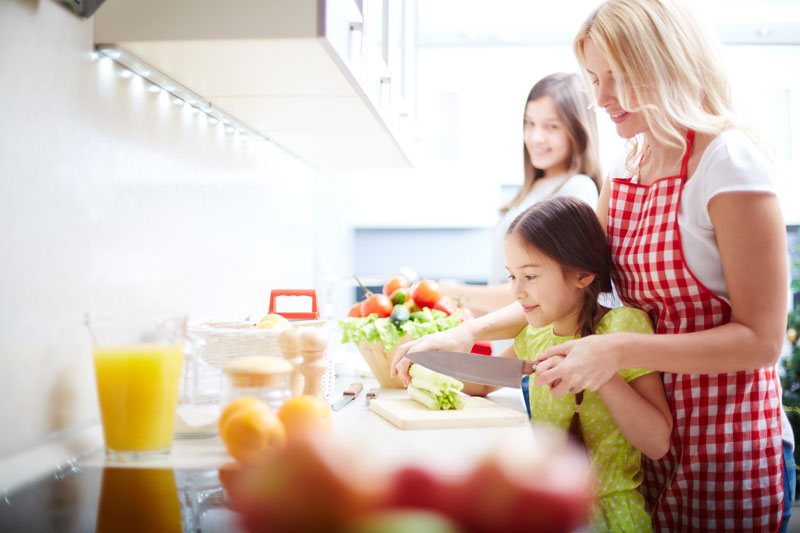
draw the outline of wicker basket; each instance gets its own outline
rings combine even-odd
[[[390,377],[390,366],[396,351],[398,347],[394,347],[388,354],[382,342],[371,342],[361,341],[358,348],[372,372],[382,387],[389,388],[396,388],[400,389],[405,388],[398,377],[394,378]],[[405,335],[399,339],[398,346],[412,340],[411,336]]]
[[[202,324],[189,326],[188,331],[202,339],[205,343],[198,351],[199,356],[205,363],[221,370],[229,361],[244,356],[268,356],[283,357],[278,341],[282,330],[257,328],[254,323],[242,322],[207,322]],[[322,385],[325,396],[329,401],[333,398],[335,390],[335,373],[332,350],[331,348],[334,335],[334,322],[321,320],[292,322],[292,326],[299,328],[313,327],[323,328],[330,339],[323,358],[326,365],[326,369],[322,379]]]

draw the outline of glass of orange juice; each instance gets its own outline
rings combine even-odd
[[[128,460],[168,454],[172,443],[174,421],[181,371],[187,316],[179,314],[159,314],[155,313],[117,314],[89,313],[86,321],[93,341],[93,356],[99,403],[107,457],[116,460]]]

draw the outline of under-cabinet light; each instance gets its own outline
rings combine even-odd
[[[217,108],[197,94],[176,82],[168,76],[156,70],[132,54],[114,45],[97,45],[92,57],[107,58],[119,63],[124,69],[118,75],[126,79],[137,77],[144,78],[152,84],[147,90],[152,93],[166,92],[172,97],[173,105],[182,106],[194,114],[205,113],[208,121],[212,125],[224,126],[225,131],[242,141],[253,141],[271,152],[277,152],[290,160],[299,161],[297,157],[281,147],[221,109]]]

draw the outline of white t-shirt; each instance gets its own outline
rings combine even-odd
[[[525,199],[518,205],[510,209],[502,216],[494,228],[492,235],[492,250],[490,275],[488,281],[490,285],[508,281],[508,273],[505,267],[504,250],[504,240],[507,229],[516,217],[529,207],[534,204],[550,197],[554,190],[563,182],[559,179],[538,187],[531,191]],[[576,174],[570,178],[555,193],[552,197],[567,196],[572,196],[587,202],[593,209],[597,206],[598,191],[593,179],[583,174]]]
[[[708,204],[713,197],[724,192],[742,191],[777,194],[774,174],[764,155],[742,131],[730,129],[723,132],[707,146],[694,173],[686,183],[682,192],[678,215],[678,222],[684,258],[688,267],[701,283],[717,296],[730,304],[729,293],[722,268],[722,264],[713,226],[708,211]],[[786,413],[781,409],[783,423],[782,428],[783,439],[793,443],[794,438]],[[620,162],[611,176],[631,176]]]

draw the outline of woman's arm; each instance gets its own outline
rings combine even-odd
[[[440,280],[439,285],[443,295],[459,300],[462,305],[481,313],[487,313],[508,305],[514,302],[509,283],[503,283],[491,285],[476,285],[460,283],[452,280]]]
[[[714,226],[732,309],[732,322],[700,332],[679,334],[645,335],[626,333],[616,333],[571,341],[547,350],[539,359],[560,355],[569,355],[563,363],[542,374],[537,373],[536,385],[550,384],[562,379],[553,389],[554,396],[569,390],[596,390],[618,370],[624,368],[645,368],[669,372],[691,374],[711,374],[755,369],[774,365],[779,357],[786,325],[787,271],[785,230],[777,197],[768,194],[730,192],[716,195],[709,203],[709,215]]]
[[[400,345],[397,349],[391,365],[390,373],[392,377],[399,375],[405,385],[409,383],[408,368],[411,362],[404,358],[405,354],[411,352],[437,350],[469,351],[477,341],[495,340],[512,338],[528,324],[521,306],[516,302],[484,316],[466,321],[454,328],[422,337],[414,341]]]
[[[611,185],[609,176],[604,182],[599,195],[597,207],[596,207],[595,211],[599,221],[604,231],[607,231],[608,206],[610,198]]]
[[[599,396],[611,414],[617,426],[628,441],[651,459],[658,460],[669,451],[672,428],[672,418],[659,373],[653,372],[627,382],[617,373],[598,389]]]

